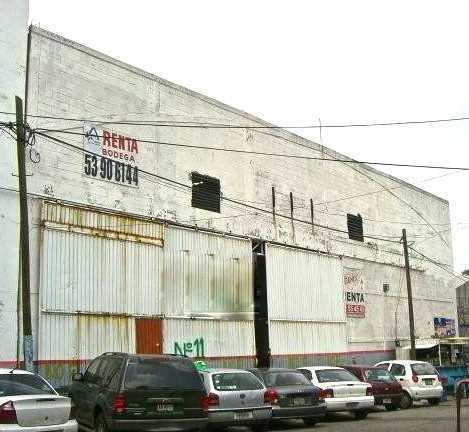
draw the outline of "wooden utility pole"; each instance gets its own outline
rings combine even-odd
[[[416,360],[415,337],[414,317],[413,310],[412,285],[411,287],[410,267],[409,264],[408,247],[406,233],[406,229],[402,229],[402,239],[404,251],[405,265],[407,286],[408,302],[409,318],[410,340],[411,344],[410,355],[410,360]]]
[[[27,193],[25,158],[25,132],[23,120],[23,103],[21,97],[15,96],[16,108],[16,125],[17,147],[18,171],[20,203],[20,246],[19,250],[21,257],[21,280],[22,302],[23,346],[24,366],[26,370],[33,371],[33,341],[31,319],[30,284],[30,267],[29,244],[29,227],[28,216]]]
[[[312,230],[312,234],[314,234],[314,204],[312,199],[310,199],[310,203],[311,217]]]

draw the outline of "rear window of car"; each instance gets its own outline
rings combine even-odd
[[[201,378],[195,368],[190,361],[185,361],[181,359],[156,359],[134,358],[129,360],[125,376],[124,385],[125,389],[136,390],[167,389],[167,388],[200,390],[203,391],[203,386]]]
[[[263,386],[259,380],[254,376],[250,373],[219,373],[212,375],[212,380],[214,387],[217,391],[224,391],[259,390],[263,388]]]
[[[290,386],[299,385],[311,385],[307,378],[299,371],[298,372],[292,371],[280,372],[270,372],[266,373],[264,377],[267,386],[272,387]]]
[[[396,381],[395,379],[387,370],[383,369],[368,369],[370,370],[365,370],[365,375],[368,381],[376,381],[390,383]]]
[[[425,363],[416,363],[411,365],[412,370],[415,375],[436,375],[438,374],[436,370],[431,364]]]
[[[328,382],[354,381],[360,381],[357,377],[351,373],[345,370],[341,369],[325,369],[321,370],[316,370],[316,375],[319,383]]]
[[[45,381],[40,377],[35,375],[7,373],[9,374],[0,374],[0,397],[8,396],[29,395],[57,394],[53,388]]]

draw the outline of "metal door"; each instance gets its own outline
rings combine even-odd
[[[162,354],[163,346],[163,324],[161,319],[138,318],[135,320],[136,324],[136,354]]]

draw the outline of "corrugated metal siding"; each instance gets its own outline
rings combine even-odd
[[[346,325],[339,323],[298,322],[279,321],[270,321],[269,330],[269,338],[272,355],[285,354],[301,354],[342,352],[347,351],[346,332]]]
[[[197,339],[203,338],[205,357],[222,357],[251,356],[255,355],[254,323],[252,320],[246,321],[236,321],[206,320],[198,319],[194,320],[182,319],[165,319],[163,324],[164,334],[164,353],[175,353],[175,346],[176,342],[181,348],[184,343],[193,343]]]
[[[46,226],[51,225],[58,229],[64,229],[70,231],[81,232],[92,235],[116,238],[133,241],[145,242],[162,245],[164,237],[164,225],[160,223],[145,221],[140,219],[79,208],[56,203],[44,202],[42,210],[42,220]]]
[[[268,296],[269,318],[273,319],[326,321],[339,322],[346,322],[343,295],[343,273],[341,261],[337,258],[291,248],[268,245],[266,251],[267,289]]]
[[[249,313],[253,312],[252,254],[250,241],[185,229],[171,227],[166,230],[164,283],[165,287],[165,314],[171,316],[185,316],[197,314],[226,314]]]
[[[40,360],[88,360],[108,351],[135,352],[135,319],[128,317],[98,316],[77,314],[73,315],[51,314],[41,314],[38,348],[38,356]]]
[[[156,315],[161,313],[161,307],[163,264],[163,249],[153,245],[108,239],[68,232],[45,229],[43,233],[43,248],[41,268],[41,302],[42,308],[49,311],[84,312],[94,312],[141,315]]]

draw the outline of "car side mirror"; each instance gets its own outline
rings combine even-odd
[[[72,379],[73,381],[78,382],[83,380],[83,374],[81,373],[75,373],[74,375],[73,373]]]

